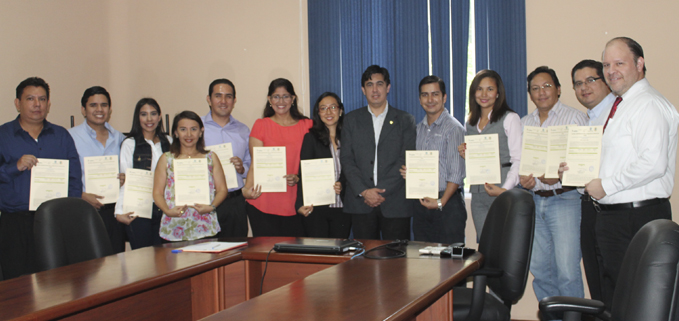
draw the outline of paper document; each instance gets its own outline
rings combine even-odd
[[[98,200],[103,204],[108,204],[117,202],[119,196],[120,186],[120,181],[117,177],[119,169],[118,155],[112,156],[84,157],[85,192],[105,197]]]
[[[31,175],[29,201],[29,210],[34,211],[44,202],[55,198],[68,197],[69,171],[69,160],[38,158],[38,162],[31,170]]]
[[[249,243],[246,242],[205,242],[180,248],[178,249],[184,252],[194,252],[217,253],[222,252],[227,250],[245,246]]]
[[[209,146],[207,146],[206,149],[210,150],[217,154],[220,160],[224,173],[226,180],[227,188],[235,188],[238,186],[237,173],[235,167],[230,160],[233,156],[232,144],[230,143],[221,144]]]
[[[499,152],[499,141],[497,133],[488,135],[477,135],[465,136],[465,141],[467,148],[465,153],[466,157],[465,163],[467,184],[471,185],[475,185],[487,183],[492,184],[501,184],[501,176]]]
[[[438,199],[439,154],[439,150],[406,150],[406,199],[421,199],[428,197]]]
[[[547,167],[547,160],[549,139],[548,132],[548,128],[528,126],[525,125],[522,140],[522,148],[519,175],[528,175],[533,174],[534,177],[542,176],[545,172]]]
[[[253,157],[252,168],[254,168],[254,185],[261,185],[261,192],[287,192],[287,185],[285,177],[287,169],[286,164],[286,148],[282,146],[280,147],[253,147]]]
[[[303,196],[303,205],[307,206],[312,205],[316,206],[334,204],[336,201],[334,187],[336,174],[335,171],[333,158],[324,158],[320,159],[301,160],[301,165]]]
[[[140,169],[128,168],[126,172],[126,176],[123,195],[123,213],[127,213],[134,212],[133,216],[141,217],[151,219],[152,217],[153,195],[152,195],[154,180],[154,174],[152,171]]]
[[[176,159],[173,161],[175,182],[175,206],[191,205],[198,204],[210,204],[210,197],[207,158],[191,158],[189,159]]]
[[[576,125],[564,125],[560,126],[549,126],[548,128],[549,146],[547,158],[547,167],[545,175],[545,178],[559,178],[558,174],[559,164],[566,161],[566,152],[568,136],[568,128]]]
[[[598,178],[600,165],[601,149],[601,143],[603,130],[603,126],[570,126],[568,132],[568,136],[566,160],[569,170],[564,172],[562,180],[562,185],[567,186],[583,186],[588,183],[593,179]]]

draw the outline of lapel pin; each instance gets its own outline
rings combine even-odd
[[[391,121],[390,120],[390,124],[393,124],[395,122]]]

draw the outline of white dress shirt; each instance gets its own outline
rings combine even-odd
[[[374,181],[375,187],[378,182],[377,170],[378,164],[377,154],[378,150],[378,144],[380,136],[381,131],[388,111],[389,105],[387,101],[384,111],[380,115],[376,116],[373,113],[369,105],[367,108],[372,117],[373,126],[374,130],[375,148],[375,154],[373,174]]]
[[[602,139],[601,167],[599,176],[602,180],[602,186],[607,195],[598,202],[605,204],[614,204],[669,197],[673,189],[678,136],[679,114],[671,103],[648,83],[645,78],[635,83],[622,97],[622,101],[618,106],[615,116],[609,122]]]

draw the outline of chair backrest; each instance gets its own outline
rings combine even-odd
[[[36,251],[36,259],[39,272],[58,267],[109,255],[113,253],[103,221],[94,207],[80,198],[58,198],[43,203],[37,208],[34,224],[34,235]]]
[[[660,321],[674,320],[674,316],[677,312],[677,291],[679,255],[679,225],[671,220],[654,220],[643,226],[636,234],[630,243],[623,260],[617,281],[611,308],[611,314],[614,320],[631,320]]]
[[[504,192],[495,199],[490,208],[482,232],[478,249],[484,256],[484,268],[503,270],[503,275],[498,278],[488,278],[488,286],[503,300],[506,305],[510,305],[518,301],[522,296],[526,287],[534,234],[535,218],[535,207],[532,194],[522,188],[515,188]]]

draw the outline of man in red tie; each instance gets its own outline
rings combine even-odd
[[[603,291],[604,302],[609,309],[615,284],[624,255],[633,236],[647,222],[657,219],[671,219],[671,207],[668,199],[673,189],[678,136],[679,114],[671,103],[649,84],[645,76],[646,69],[642,47],[635,41],[626,37],[617,37],[607,43],[603,53],[603,66],[605,79],[616,99],[607,119],[602,140],[601,167],[599,177],[586,184],[586,190],[596,201],[595,206],[600,211],[597,217],[595,230],[597,242],[601,252],[604,270]]]

